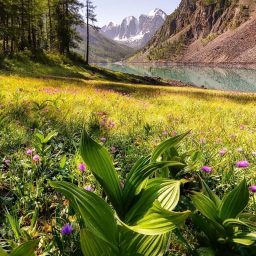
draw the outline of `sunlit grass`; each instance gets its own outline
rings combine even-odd
[[[195,149],[199,150],[200,156],[189,176],[196,189],[200,187],[196,182],[199,173],[209,185],[220,197],[226,192],[232,190],[245,176],[250,186],[256,183],[254,179],[256,162],[255,150],[255,103],[256,97],[251,93],[226,92],[201,89],[153,86],[127,83],[132,78],[127,75],[108,73],[104,69],[102,74],[95,73],[96,78],[89,80],[85,77],[69,78],[66,73],[54,78],[28,78],[4,75],[0,76],[0,185],[0,192],[9,199],[5,203],[16,198],[11,215],[19,217],[24,216],[38,205],[40,209],[40,214],[45,222],[42,226],[38,225],[38,232],[53,233],[49,227],[55,226],[60,229],[67,222],[66,218],[75,222],[68,214],[65,206],[47,186],[47,180],[66,180],[84,188],[91,186],[95,194],[103,196],[102,190],[88,170],[82,172],[77,168],[82,162],[79,151],[81,133],[84,125],[92,137],[107,148],[111,154],[121,182],[125,183],[126,175],[139,157],[150,153],[155,146],[169,137],[191,130],[190,134],[186,138],[178,150],[183,152]],[[52,146],[45,167],[31,163],[30,157],[27,153],[28,148],[34,150],[34,154],[38,153],[34,145],[36,128],[46,135],[55,130],[59,133],[48,144]],[[235,162],[246,159],[250,164],[249,168],[240,169],[236,167]],[[50,224],[50,218],[44,211],[50,206],[56,215]],[[205,173],[201,171],[202,166],[211,166],[212,173]],[[180,252],[187,249],[180,247],[176,248],[174,236],[173,251]],[[48,240],[51,249],[56,247],[55,243],[51,235]],[[5,233],[4,239],[15,240],[14,235]],[[193,234],[186,233],[191,243],[195,242]],[[246,212],[252,212],[254,208],[252,200]],[[3,220],[3,226],[7,229],[11,229],[7,220]],[[20,226],[26,226],[26,218],[20,220]],[[226,154],[222,155],[218,152],[224,149]],[[88,76],[92,76],[92,72],[87,70]],[[127,77],[124,83],[121,76]],[[242,148],[242,152],[237,152],[238,148]],[[42,77],[46,70],[42,69]],[[183,208],[187,210],[186,202]],[[108,81],[113,74],[112,81]]]
[[[5,77],[1,77],[1,115],[5,118],[3,122],[8,124],[8,129],[17,134],[28,143],[34,119],[38,117],[42,126],[58,130],[68,136],[79,131],[85,122],[98,139],[104,136],[107,138],[105,144],[108,148],[113,145],[122,148],[126,148],[122,141],[127,145],[126,154],[131,154],[149,151],[158,141],[168,137],[174,132],[180,133],[191,129],[191,133],[183,149],[200,148],[203,153],[198,168],[202,165],[208,165],[213,166],[215,171],[230,163],[229,159],[236,160],[248,159],[254,163],[254,157],[252,153],[255,149],[255,98],[254,94],[214,91],[188,88],[154,87],[99,81],[48,79],[37,79]],[[45,102],[46,106],[40,111],[33,102],[41,104]],[[221,157],[218,152],[221,148],[226,148],[227,154]],[[243,148],[242,153],[235,152],[237,148]],[[108,125],[112,121],[115,125]],[[1,152],[4,158],[5,152]],[[21,126],[17,122],[22,122]],[[167,135],[162,134],[167,131]]]

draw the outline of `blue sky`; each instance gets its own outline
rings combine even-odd
[[[107,24],[111,21],[120,24],[125,17],[130,16],[134,16],[138,18],[140,14],[148,13],[155,8],[159,8],[166,12],[169,16],[178,6],[181,0],[92,0],[95,6],[97,6],[96,11],[98,21],[97,26],[103,26]],[[85,3],[85,0],[80,0]]]

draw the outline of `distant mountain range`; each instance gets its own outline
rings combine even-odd
[[[91,28],[90,29],[90,55],[89,62],[92,63],[115,62],[120,61],[122,60],[133,52],[135,50],[125,45],[120,44],[110,39],[98,32]],[[75,28],[77,29],[77,30],[83,38],[83,42],[79,44],[79,48],[78,49],[74,49],[74,51],[84,56],[84,55],[86,51],[86,44],[87,32],[86,25],[84,28],[80,27]]]
[[[145,46],[150,39],[155,33],[163,24],[166,18],[167,18],[167,14],[160,9],[157,8],[147,14],[140,15],[139,20],[133,16],[126,17],[123,21],[121,25],[111,22],[107,25],[101,28],[100,33],[113,40],[121,44],[123,44],[133,48],[139,48]]]

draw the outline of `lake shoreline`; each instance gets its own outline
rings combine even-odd
[[[223,68],[238,68],[243,69],[256,70],[256,63],[231,63],[227,62],[215,63],[211,63],[193,62],[195,63],[187,62],[173,62],[165,61],[161,62],[157,61],[159,62],[125,62],[111,63],[114,64],[119,64],[117,63],[124,64],[135,64],[152,65],[152,64],[157,66],[157,65],[176,66],[193,66],[200,67]]]
[[[180,87],[194,88],[197,89],[207,89],[206,87],[202,85],[203,86],[199,86],[192,84],[183,82],[179,80],[173,79],[167,79],[159,77],[150,76],[136,75],[141,77],[148,81],[152,86],[156,85],[156,86],[161,84],[161,83],[165,84],[161,86],[165,86]]]
[[[234,67],[206,66],[184,65],[180,63],[177,65],[169,65],[165,63],[129,63],[120,62],[112,64],[97,64],[101,67],[110,70],[139,76],[144,79],[149,83],[156,86],[158,82],[171,86],[201,88],[230,91],[251,92],[256,92],[256,69],[247,69],[243,67]]]

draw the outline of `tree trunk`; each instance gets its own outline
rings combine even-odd
[[[52,43],[52,22],[51,13],[50,0],[48,0],[48,4],[49,14],[49,18],[50,30],[49,34],[50,40],[49,48],[51,51]],[[47,36],[48,38],[48,35]]]
[[[89,0],[87,0],[87,52],[86,57],[87,55],[86,59],[86,63],[84,64],[89,65]]]
[[[30,46],[31,44],[31,40],[32,42],[31,37],[31,17],[32,15],[31,10],[34,8],[30,6],[32,5],[31,4],[30,0],[28,2],[28,42]]]
[[[70,45],[69,25],[69,19],[68,21],[69,17],[68,2],[68,0],[66,0],[66,29],[67,33],[66,37],[67,35],[66,45],[67,43],[66,48],[67,53],[71,52],[70,51],[69,47]]]
[[[14,27],[14,23],[13,16],[11,18],[12,35],[11,36],[11,53],[15,52],[14,51],[14,29],[13,31]]]
[[[24,38],[25,34],[24,29],[24,0],[21,0],[22,4],[21,20],[21,30],[22,28],[21,37],[21,49],[23,52],[24,48]]]
[[[9,48],[9,16],[7,13],[6,26],[7,30],[6,41],[6,49],[8,52]]]

